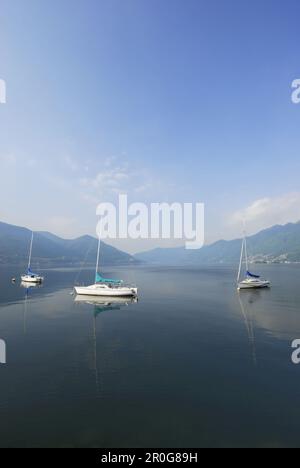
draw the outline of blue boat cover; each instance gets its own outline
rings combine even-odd
[[[28,275],[33,276],[39,276],[37,274],[33,273],[31,269],[29,268],[28,267],[27,273]]]
[[[115,284],[121,284],[122,282],[122,280],[112,279],[103,278],[100,274],[97,273],[96,275],[95,282],[98,283]]]
[[[255,275],[251,273],[248,271],[247,272],[247,276],[251,278],[255,278],[258,279],[261,277],[259,275]]]

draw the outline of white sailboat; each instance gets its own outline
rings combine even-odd
[[[100,247],[101,239],[99,235],[97,258],[95,277],[95,283],[89,286],[78,286],[74,287],[75,292],[77,295],[92,296],[124,297],[136,297],[138,293],[138,289],[134,286],[125,286],[122,280],[110,279],[104,278],[98,273],[99,269]]]
[[[247,289],[254,289],[269,288],[271,285],[270,281],[264,280],[258,275],[252,274],[249,270],[249,265],[247,247],[247,240],[245,232],[242,244],[241,255],[240,259],[239,270],[237,280],[238,290]],[[244,279],[241,280],[242,269],[243,265],[244,255],[246,262],[246,273]]]
[[[21,276],[21,278],[22,282],[27,283],[33,283],[37,284],[41,283],[44,279],[43,277],[39,275],[32,272],[31,267],[32,250],[33,244],[33,237],[34,235],[32,231],[32,233],[30,246],[29,259],[28,264],[27,273]]]

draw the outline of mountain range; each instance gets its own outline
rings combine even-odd
[[[295,224],[291,223],[283,226],[278,225],[262,231],[248,238],[248,250],[250,261],[257,263],[289,263],[300,262],[300,222]],[[206,246],[199,250],[187,250],[184,248],[174,248],[164,249],[160,248],[137,254],[135,257],[141,261],[154,264],[175,265],[189,265],[212,264],[229,264],[238,263],[240,255],[242,239],[228,241],[222,240],[210,245]]]
[[[36,232],[34,235],[34,240],[32,258],[32,266],[68,266],[83,264],[95,264],[97,252],[98,243],[97,239],[90,236],[84,236],[71,240],[66,240],[47,232]],[[0,222],[0,263],[5,264],[9,263],[16,264],[26,263],[28,259],[31,236],[31,231],[27,229]],[[125,265],[138,263],[138,260],[132,256],[102,242],[101,245],[101,265]]]
[[[187,250],[183,248],[159,248],[140,253],[133,256],[117,249],[103,242],[101,244],[101,265],[124,265],[144,263],[162,265],[188,265],[195,266],[203,264],[231,264],[239,262],[242,239],[230,240],[232,241],[221,240],[213,244],[205,246],[199,250]],[[35,232],[34,237],[32,264],[42,266],[61,266],[94,265],[97,253],[98,240],[88,235],[70,240],[63,239],[48,232]],[[300,262],[300,223],[290,223],[283,226],[278,225],[262,231],[248,238],[248,251],[251,262],[262,263],[293,263]],[[27,229],[0,222],[0,264],[27,264],[31,235],[31,231]]]

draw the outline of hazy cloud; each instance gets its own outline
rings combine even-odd
[[[88,202],[95,204],[95,200],[98,203],[104,198],[108,200],[121,193],[141,193],[153,188],[154,186],[151,177],[143,170],[136,168],[133,169],[127,161],[123,161],[120,163],[117,157],[113,156],[105,159],[100,170],[98,169],[93,177],[86,176],[79,178],[79,184],[82,190],[82,199]]]
[[[250,205],[232,214],[229,219],[229,225],[234,226],[240,229],[244,220],[247,226],[247,230],[250,233],[254,233],[277,224],[286,224],[290,222],[296,222],[300,221],[300,192],[293,192],[278,197],[270,198],[266,197],[255,201]]]

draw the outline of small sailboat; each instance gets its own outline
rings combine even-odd
[[[122,280],[114,279],[110,279],[104,278],[98,273],[99,268],[100,248],[101,239],[99,235],[97,258],[96,266],[95,283],[89,286],[78,286],[74,287],[75,292],[77,295],[92,296],[98,296],[121,297],[136,297],[138,293],[138,289],[134,286],[125,286]]]
[[[239,268],[238,276],[237,280],[238,290],[247,289],[254,289],[269,288],[271,285],[270,281],[264,280],[258,275],[251,273],[249,269],[249,265],[247,247],[247,240],[245,232],[242,244],[241,254]],[[245,276],[243,280],[241,280],[241,276],[243,264],[244,256],[246,261],[246,272]]]
[[[28,264],[27,273],[21,276],[21,278],[22,282],[27,283],[36,283],[41,284],[44,279],[43,277],[37,274],[32,272],[31,267],[32,250],[33,244],[33,237],[34,235],[32,231],[29,255],[29,259]]]

